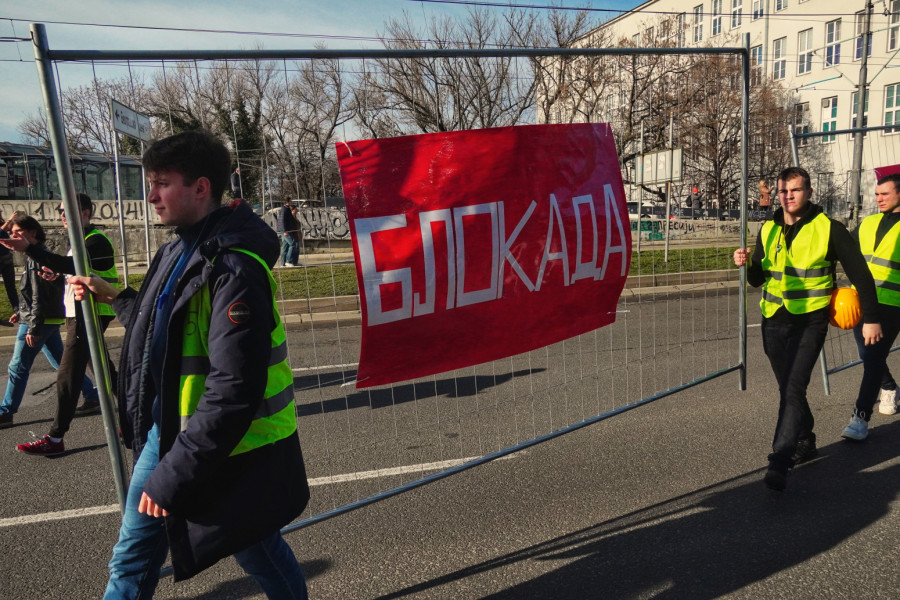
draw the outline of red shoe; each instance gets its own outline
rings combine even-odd
[[[17,445],[16,449],[21,452],[33,455],[52,456],[61,454],[65,452],[64,442],[61,440],[57,442],[52,441],[49,435],[46,435],[41,438],[31,442]]]

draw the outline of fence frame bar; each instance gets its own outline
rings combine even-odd
[[[41,24],[32,24],[32,31],[39,30],[44,40],[42,59],[48,67],[51,62],[165,61],[192,60],[273,60],[358,59],[516,57],[651,55],[734,55],[742,59],[741,158],[742,162],[741,175],[741,243],[746,244],[747,215],[746,202],[747,197],[750,55],[748,35],[740,47],[673,48],[568,48],[462,49],[357,49],[341,50],[319,49],[192,50],[139,51],[133,50],[48,50]],[[287,526],[282,531],[290,532],[379,501],[555,438],[735,371],[740,372],[739,389],[746,390],[746,274],[743,268],[740,275],[738,320],[739,324],[738,363],[689,382],[541,436],[489,454],[460,465]],[[59,147],[65,153],[65,141],[61,114],[55,114],[59,107],[57,90],[42,79],[45,96],[54,101],[51,120],[59,130],[51,138],[55,153]],[[71,173],[63,165],[69,165],[68,156],[63,154],[64,160],[57,160],[61,173],[71,181]],[[95,314],[94,303],[89,303],[91,312]],[[164,569],[164,575],[172,569]]]

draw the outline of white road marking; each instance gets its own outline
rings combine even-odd
[[[436,462],[367,471],[309,479],[309,485],[314,486],[348,482],[353,481],[398,475],[423,471],[439,471],[448,468],[454,467],[469,461],[474,460],[479,457],[468,457],[470,458],[455,459]]]
[[[345,363],[347,364],[329,365],[323,365],[310,367],[300,368],[293,368],[292,371],[295,372],[304,372],[320,370],[327,369],[342,369],[346,368],[357,367],[359,363]]]
[[[119,503],[110,505],[99,506],[47,513],[0,519],[0,528],[59,520],[119,512]]]
[[[309,479],[309,486],[315,486],[326,485],[412,473],[423,471],[438,471],[456,466],[475,459],[479,457],[470,457],[466,458],[446,460],[442,461],[367,471]],[[119,503],[109,505],[98,506],[0,519],[0,528],[19,526],[58,520],[63,520],[119,512]],[[507,456],[500,459],[511,458]]]

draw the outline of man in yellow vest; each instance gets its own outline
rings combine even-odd
[[[802,167],[784,169],[778,176],[777,189],[781,207],[761,228],[755,248],[739,248],[733,253],[736,266],[748,265],[747,281],[755,287],[763,286],[761,302],[763,344],[779,386],[780,398],[776,428],[764,484],[777,492],[785,488],[788,471],[795,465],[813,458],[817,453],[813,430],[814,420],[806,395],[813,367],[824,344],[829,322],[830,297],[835,285],[835,262],[840,261],[849,279],[858,289],[863,315],[861,334],[866,345],[874,344],[882,338],[874,282],[857,245],[843,225],[828,218],[819,206],[809,202],[813,192],[809,175]]]
[[[275,301],[276,285],[270,270],[279,256],[278,236],[245,204],[219,206],[229,180],[230,155],[222,142],[208,131],[189,131],[157,141],[144,153],[143,164],[151,181],[148,202],[164,224],[175,227],[176,238],[157,251],[140,290],[114,288],[98,276],[70,278],[79,299],[89,288],[100,302],[111,303],[126,330],[120,362],[119,407],[123,438],[137,455],[118,541],[113,550],[106,599],[150,598],[158,582],[159,570],[169,549],[176,582],[190,577],[231,554],[270,598],[307,598],[306,585],[299,563],[278,530],[301,514],[310,496],[297,430],[292,371],[288,365],[285,332]]]
[[[842,433],[842,437],[855,441],[864,441],[869,435],[868,423],[871,418],[876,400],[880,400],[879,412],[889,415],[896,414],[896,390],[884,389],[884,381],[891,382],[886,360],[900,329],[900,174],[891,174],[879,179],[875,190],[876,200],[880,212],[864,219],[855,233],[862,253],[875,281],[883,334],[882,340],[873,345],[867,345],[860,326],[854,330],[860,356],[864,366],[864,372],[854,410],[849,424]]]
[[[65,452],[63,437],[68,431],[76,413],[87,414],[98,412],[100,408],[96,390],[78,407],[78,402],[90,357],[85,323],[81,303],[75,301],[71,286],[66,285],[64,297],[66,338],[56,381],[57,403],[54,421],[47,434],[30,442],[18,444],[16,449],[29,455],[52,456]],[[79,193],[77,197],[85,243],[92,272],[99,274],[109,282],[117,284],[118,280],[113,244],[107,236],[92,224],[93,202],[87,194]],[[70,250],[67,256],[55,254],[42,245],[28,243],[23,239],[0,240],[3,245],[18,251],[24,251],[27,256],[54,274],[75,274],[75,265]],[[101,332],[105,330],[114,318],[112,310],[107,306],[100,309]],[[67,230],[70,224],[66,216],[64,208],[61,204],[57,209],[64,226]],[[115,382],[115,369],[111,367],[111,376]]]

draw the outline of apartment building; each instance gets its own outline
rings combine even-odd
[[[869,131],[864,139],[862,191],[864,202],[862,215],[873,212],[874,167],[900,163],[900,0],[878,0],[874,2],[870,24],[871,38],[867,48],[863,48],[867,3],[862,0],[651,0],[606,23],[596,30],[614,45],[629,44],[644,47],[657,43],[663,29],[669,44],[679,47],[722,47],[742,44],[745,35],[750,34],[752,83],[768,77],[792,92],[789,110],[797,133],[835,131],[860,126],[899,126],[888,131]],[[805,147],[821,143],[818,152],[827,156],[830,167],[817,166],[813,186],[838,186],[846,194],[849,173],[852,168],[853,140],[850,134],[801,139],[801,165]],[[867,52],[868,96],[860,103],[857,89],[863,52]]]

